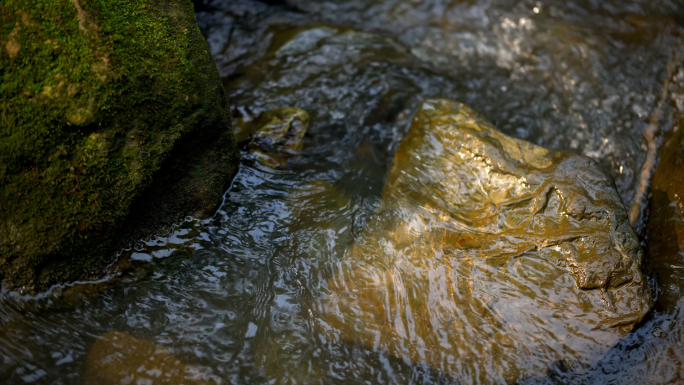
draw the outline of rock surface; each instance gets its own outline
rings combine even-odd
[[[643,253],[613,183],[592,159],[576,154],[552,151],[503,135],[467,105],[444,99],[429,99],[423,102],[408,134],[396,152],[379,206],[354,246],[347,253],[329,283],[329,293],[318,327],[328,339],[347,341],[383,351],[413,364],[424,364],[447,373],[471,373],[471,379],[485,383],[514,381],[532,376],[541,376],[560,359],[571,371],[586,368],[646,315],[654,303],[641,267]]]
[[[653,179],[651,189],[650,212],[647,228],[648,242],[648,263],[655,274],[658,287],[658,295],[656,303],[656,309],[663,310],[673,306],[684,295],[684,166],[684,136],[681,127],[669,140],[664,147],[663,154]]]
[[[307,131],[309,123],[309,116],[307,112],[297,107],[289,107],[266,111],[260,114],[255,120],[236,124],[237,128],[235,137],[238,142],[249,141],[247,146],[250,152],[256,156],[262,163],[272,166],[284,165],[289,157],[298,156],[303,145],[303,138]]]
[[[123,332],[113,331],[98,337],[88,357],[86,374],[84,383],[105,385],[112,384],[169,384],[213,384],[220,383],[199,369],[186,365],[170,352],[149,341],[143,340]]]
[[[197,27],[190,0],[174,0],[152,3],[140,0],[105,1],[59,0],[39,0],[30,5],[18,0],[8,0],[0,5],[0,208],[0,279],[10,288],[43,290],[56,283],[97,277],[116,249],[187,216],[207,217],[215,211],[237,167],[238,154],[230,130],[230,119],[225,94],[207,45]]]

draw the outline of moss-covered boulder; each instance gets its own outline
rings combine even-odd
[[[97,277],[118,248],[189,215],[207,218],[217,207],[236,169],[238,154],[230,129],[230,118],[225,94],[207,45],[199,31],[190,0],[6,0],[0,3],[0,278],[6,287],[43,290],[54,283]]]

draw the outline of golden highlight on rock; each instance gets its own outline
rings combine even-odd
[[[354,246],[345,255],[329,284],[329,292],[318,327],[330,340],[351,342],[382,351],[415,364],[424,364],[448,373],[472,373],[472,379],[484,383],[509,382],[546,373],[549,366],[560,360],[574,370],[580,370],[593,362],[643,318],[654,304],[641,266],[643,251],[629,223],[625,209],[612,181],[593,160],[578,154],[552,151],[504,135],[467,105],[444,99],[431,99],[424,101],[395,156],[379,206]]]

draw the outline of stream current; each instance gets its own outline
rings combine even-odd
[[[96,338],[116,329],[159,345],[201,373],[204,380],[222,383],[477,383],[481,376],[465,370],[455,373],[403,359],[379,349],[325,337],[318,325],[342,258],[359,237],[378,204],[391,160],[422,100],[437,96],[465,102],[485,115],[504,133],[550,149],[575,151],[595,159],[615,181],[618,192],[627,206],[631,203],[647,148],[642,136],[659,101],[663,80],[672,78],[659,123],[661,129],[678,129],[684,108],[684,81],[682,27],[684,9],[668,1],[552,1],[386,0],[290,1],[272,5],[251,0],[207,1],[198,8],[197,19],[214,56],[230,100],[235,122],[247,121],[273,108],[298,107],[310,114],[310,124],[300,155],[280,167],[267,167],[245,150],[237,176],[215,216],[204,222],[191,218],[155,238],[139,242],[129,253],[133,264],[98,295],[68,294],[82,285],[58,288],[35,298],[3,292],[0,309],[0,383],[82,384]],[[550,363],[547,371],[514,379],[520,384],[677,383],[684,381],[684,298],[656,307],[637,328],[606,349],[596,349],[588,367],[567,367],[562,360]],[[500,383],[511,382],[495,368],[488,379]],[[665,70],[670,59],[676,63],[671,75]]]

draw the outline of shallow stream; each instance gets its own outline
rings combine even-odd
[[[575,151],[593,158],[614,178],[617,190],[627,206],[631,204],[647,145],[642,136],[659,102],[663,82],[670,76],[669,95],[658,123],[664,129],[677,129],[684,109],[683,29],[684,9],[668,1],[578,1],[364,0],[261,2],[255,0],[206,1],[197,12],[198,23],[208,41],[228,93],[235,122],[247,121],[270,109],[295,106],[307,111],[311,121],[301,154],[280,167],[268,167],[245,151],[238,174],[214,218],[202,222],[191,218],[154,239],[138,243],[132,253],[133,265],[101,294],[69,298],[70,288],[58,288],[33,299],[14,293],[3,293],[0,305],[0,383],[81,384],[88,369],[88,356],[97,338],[115,329],[166,348],[185,364],[197,369],[204,380],[222,383],[442,383],[515,382],[523,384],[614,383],[681,383],[684,379],[684,299],[660,304],[634,331],[622,334],[612,345],[589,349],[587,365],[574,366],[561,359],[550,361],[547,370],[510,376],[506,367],[492,367],[483,375],[464,363],[461,370],[445,370],[379,349],[332,338],[321,330],[326,309],[321,305],[331,296],[331,285],[341,273],[340,262],[356,240],[377,206],[392,158],[422,100],[439,96],[467,103],[487,116],[505,134],[551,149]],[[529,296],[543,295],[542,288],[529,287]],[[674,61],[673,72],[667,74],[667,61]]]

